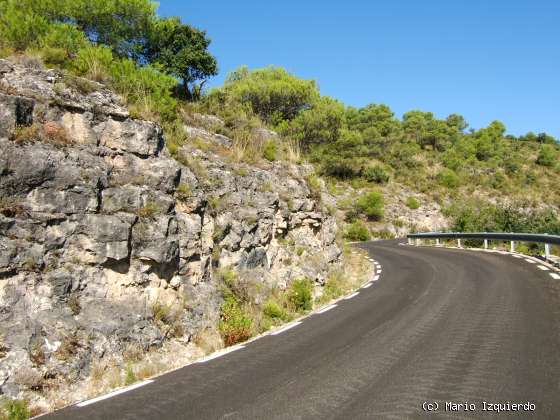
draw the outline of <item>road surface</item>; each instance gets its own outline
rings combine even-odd
[[[350,299],[340,301],[332,310],[308,317],[300,324],[280,334],[266,336],[220,358],[188,366],[160,377],[146,386],[82,407],[73,406],[48,415],[46,419],[335,419],[478,418],[559,418],[560,414],[560,282],[523,259],[507,255],[450,249],[402,246],[394,240],[361,244],[382,267],[381,278]],[[534,403],[534,411],[509,411],[499,415],[494,411],[483,411],[483,403]],[[466,411],[460,406],[445,406],[445,402],[474,404],[475,411]]]

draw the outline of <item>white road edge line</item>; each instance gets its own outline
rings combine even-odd
[[[550,273],[550,276],[555,279],[560,280],[560,275],[554,273]]]
[[[378,278],[381,276],[377,275],[375,276],[374,277],[372,281],[376,281],[380,279]]]
[[[531,260],[532,259],[525,258],[525,261],[531,263],[531,264],[535,264],[535,261]]]
[[[335,304],[331,304],[333,305],[330,305],[324,308],[317,312],[319,314],[325,313],[326,312],[338,306]]]
[[[270,334],[271,335],[277,335],[286,331],[297,326],[298,325],[302,323],[303,322],[297,321],[299,322],[294,322]]]
[[[84,407],[91,404],[107,399],[120,394],[136,389],[154,382],[154,380],[145,380],[145,381],[117,390],[99,397],[98,397],[75,404],[76,406],[80,407]]]
[[[372,284],[373,283],[370,282],[366,283],[366,284],[361,287],[363,288],[369,288]]]
[[[545,267],[547,266],[540,265],[537,267],[541,270],[545,271],[549,271],[549,268]]]
[[[350,299],[358,295],[360,293],[357,291],[348,296],[343,299],[347,300]]]
[[[245,348],[245,346],[243,345],[236,345],[227,348],[222,351],[217,352],[196,362],[197,363],[204,363],[208,361],[213,360],[220,357],[240,349]]]

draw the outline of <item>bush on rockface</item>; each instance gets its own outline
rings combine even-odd
[[[373,182],[379,184],[386,184],[389,180],[389,176],[385,170],[379,165],[363,168],[361,172],[361,176],[369,182]]]
[[[313,283],[310,279],[307,278],[298,279],[293,281],[288,292],[288,301],[292,304],[296,311],[300,312],[304,312],[312,309],[313,299],[312,297]]]
[[[225,299],[220,308],[220,313],[219,330],[226,346],[232,345],[241,342],[245,341],[252,336],[253,319],[244,311],[242,305],[232,294]]]
[[[378,192],[370,192],[363,195],[357,200],[356,204],[356,208],[363,214],[369,218],[367,219],[378,221],[382,219],[384,214],[384,204],[383,195]]]
[[[459,185],[459,178],[456,173],[452,169],[444,168],[437,176],[437,180],[441,185],[450,189],[456,189]]]
[[[420,202],[419,204],[418,200],[414,197],[411,196],[406,199],[406,203],[405,203],[407,207],[413,210],[418,209],[420,206]]]
[[[349,225],[346,229],[344,233],[345,238],[351,241],[365,241],[370,240],[371,236],[370,232],[365,223],[359,220],[355,220],[354,222]]]

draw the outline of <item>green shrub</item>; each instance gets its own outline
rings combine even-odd
[[[314,173],[310,173],[306,178],[307,184],[310,191],[312,197],[316,200],[320,201],[321,199],[321,183],[319,177]]]
[[[287,311],[273,299],[268,299],[263,308],[263,314],[267,317],[276,322],[279,321],[287,321],[290,317]]]
[[[4,402],[3,407],[4,414],[0,413],[0,419],[4,420],[26,420],[30,418],[30,411],[28,407],[28,402],[24,400],[13,400],[9,399]]]
[[[345,238],[352,241],[365,241],[369,240],[371,236],[369,230],[365,224],[361,220],[356,220],[348,226],[344,234]]]
[[[176,116],[177,101],[172,97],[172,92],[177,84],[177,80],[159,71],[154,67],[148,65],[140,67],[130,59],[122,59],[114,62],[110,68],[110,73],[112,80],[112,86],[120,93],[124,96],[128,103],[137,106],[131,110],[137,110],[139,117],[154,119],[160,119],[168,121],[173,120]]]
[[[409,196],[406,201],[406,206],[409,208],[414,210],[419,208],[420,207],[420,203],[418,201],[415,197]]]
[[[25,7],[21,3],[16,0],[9,0],[0,2],[0,42],[18,51],[23,51],[27,48],[37,46],[38,39],[46,33],[49,27],[48,20],[44,17]]]
[[[558,152],[556,148],[552,145],[548,144],[544,144],[540,148],[536,163],[542,166],[553,167],[558,161]]]
[[[443,168],[437,176],[437,179],[440,184],[448,188],[453,189],[458,187],[460,182],[458,175],[452,170],[447,168]]]
[[[288,294],[288,301],[292,304],[296,311],[301,312],[309,311],[312,307],[312,297],[313,283],[309,278],[305,278],[295,280],[291,285]]]
[[[102,82],[110,75],[110,68],[113,61],[113,56],[110,48],[102,45],[90,46],[79,49],[75,58],[72,63],[73,69],[80,75],[96,81]]]
[[[326,280],[324,285],[323,292],[322,300],[326,302],[331,300],[337,298],[345,293],[348,288],[344,278],[344,273],[340,271],[337,271],[330,273]]]
[[[60,64],[65,64],[71,58],[77,54],[80,49],[87,48],[90,44],[84,33],[72,25],[65,23],[58,23],[50,25],[45,35],[40,38],[39,43],[42,49],[43,57],[47,63]],[[53,62],[53,58],[57,58],[58,62]],[[53,56],[54,51],[58,52]]]
[[[358,210],[372,220],[382,220],[384,213],[384,204],[383,195],[378,192],[370,192],[361,196],[357,201],[356,206]]]
[[[382,166],[376,165],[377,166],[367,167],[362,170],[361,175],[363,178],[370,182],[374,182],[379,184],[383,184],[389,182],[389,176],[383,168]]]
[[[220,308],[220,313],[219,330],[226,346],[245,341],[251,337],[252,333],[253,319],[243,309],[234,296],[228,296],[222,304]]]
[[[249,105],[254,113],[258,115],[265,121],[274,125],[283,120],[289,120],[295,117],[299,111],[308,108],[318,96],[318,92],[314,82],[300,79],[288,73],[285,69],[277,67],[270,67],[250,71],[244,66],[229,74],[224,86],[221,90],[235,101]]]
[[[126,386],[131,385],[134,383],[138,381],[138,379],[134,371],[130,365],[126,367],[125,374],[125,379],[124,383]]]
[[[264,143],[263,148],[263,156],[266,160],[271,161],[275,161],[276,159],[277,148],[276,143],[274,140],[268,140]]]

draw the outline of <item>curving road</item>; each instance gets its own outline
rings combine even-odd
[[[361,244],[383,267],[380,279],[351,299],[341,301],[332,310],[311,316],[295,327],[277,335],[266,336],[220,358],[189,366],[158,378],[148,385],[84,407],[70,407],[47,416],[51,419],[323,419],[485,418],[558,418],[560,414],[560,282],[526,261],[506,255],[449,249],[400,246],[395,240]],[[507,412],[499,415],[492,411],[483,411],[482,401],[493,403],[535,403],[534,412]],[[445,401],[453,403],[475,403],[476,411],[445,411]],[[438,403],[438,410],[429,414],[422,408],[423,402]]]

